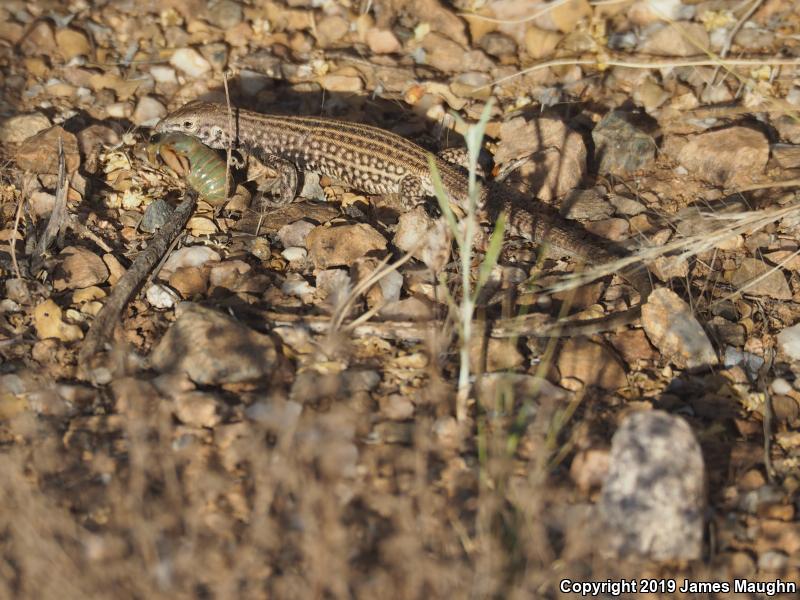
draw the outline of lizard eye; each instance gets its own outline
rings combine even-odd
[[[193,123],[191,120],[187,120],[183,122],[183,125],[184,129],[192,129],[193,127]]]

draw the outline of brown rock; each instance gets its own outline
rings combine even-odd
[[[541,27],[548,30],[557,30],[566,33],[574,31],[576,26],[579,21],[590,18],[592,14],[592,8],[587,0],[568,0],[553,6],[552,10],[547,11],[535,20],[536,24]]]
[[[526,29],[524,38],[525,48],[528,54],[534,59],[543,59],[552,55],[559,42],[563,39],[563,35],[553,31],[550,31],[531,25]]]
[[[21,169],[40,174],[58,174],[58,139],[62,140],[65,157],[67,172],[76,171],[80,164],[80,157],[76,136],[66,131],[60,126],[54,126],[40,132],[24,141],[20,146],[16,155],[17,166]]]
[[[634,329],[617,333],[610,338],[610,342],[623,358],[629,366],[634,367],[641,361],[650,361],[655,360],[658,356],[648,339],[644,331],[640,329]]]
[[[661,56],[675,56],[682,57],[700,54],[707,50],[710,43],[707,31],[704,26],[698,23],[676,22],[665,26],[648,36],[639,46],[640,52]]]
[[[604,220],[589,222],[584,225],[586,229],[597,236],[616,241],[624,240],[629,236],[630,230],[629,222],[625,219],[619,218],[609,218]]]
[[[107,253],[102,256],[104,264],[108,267],[109,272],[109,276],[108,280],[111,285],[113,285],[125,274],[126,270],[119,261],[113,254]]]
[[[576,187],[586,172],[586,148],[580,135],[570,130],[563,122],[556,119],[543,118],[526,121],[522,116],[503,123],[500,128],[501,142],[494,157],[497,164],[504,164],[511,161],[537,154],[536,160],[532,160],[523,164],[513,176],[523,178],[533,194],[545,201],[561,196]]]
[[[771,151],[773,158],[782,169],[800,169],[800,144],[772,144]]]
[[[182,298],[189,299],[205,294],[208,286],[208,271],[199,267],[190,266],[179,268],[170,276],[169,281],[170,285],[178,291]]]
[[[56,49],[56,43],[53,28],[51,22],[47,20],[38,20],[25,36],[20,45],[23,54],[30,56],[38,55],[50,56]]]
[[[217,395],[202,391],[188,391],[177,395],[175,399],[174,412],[176,417],[183,423],[190,426],[212,428],[221,422],[220,408],[225,405]]]
[[[319,83],[322,88],[331,92],[352,93],[359,92],[364,88],[364,84],[362,80],[359,76],[351,74],[334,73],[330,73],[322,76],[319,80]]]
[[[196,245],[194,246],[185,246],[170,253],[168,259],[164,262],[159,275],[163,278],[169,278],[172,273],[183,267],[201,267],[209,263],[219,262],[221,258],[219,254],[208,246]]]
[[[466,45],[468,42],[465,32],[465,26],[463,20],[453,12],[451,8],[441,3],[440,0],[415,0],[413,7],[414,14],[420,23],[430,23],[431,31],[435,31],[460,44]]]
[[[209,4],[208,13],[208,20],[211,24],[224,30],[232,28],[236,26],[242,21],[243,15],[243,10],[241,4],[232,0],[220,0]]]
[[[567,341],[562,347],[557,361],[557,365],[562,379],[568,378],[581,381],[585,386],[596,386],[608,390],[615,390],[628,384],[626,374],[621,361],[615,354],[603,345],[584,338],[575,338]]]
[[[673,278],[685,278],[689,272],[689,265],[687,259],[681,256],[659,256],[650,267],[651,272],[662,281],[667,281]]]
[[[440,269],[449,261],[451,246],[451,233],[443,219],[436,220],[429,216],[424,207],[417,207],[400,216],[393,241],[394,245],[405,252],[412,252],[414,257],[423,262],[435,271]]]
[[[469,98],[487,100],[491,95],[491,85],[492,79],[487,73],[471,72],[465,72],[453,78],[450,85],[451,92],[460,98]]]
[[[593,449],[595,448],[578,452],[575,456],[570,466],[570,476],[580,491],[585,494],[595,488],[601,486],[608,472],[609,466],[609,449]]]
[[[765,136],[758,131],[744,127],[738,126],[700,134],[692,137],[678,153],[678,160],[682,166],[708,182],[719,185],[732,186],[749,183],[752,177],[761,175],[764,171],[769,155],[769,145]]]
[[[515,40],[511,37],[502,33],[496,32],[490,32],[480,38],[478,43],[481,49],[490,55],[498,58],[505,59],[511,62],[516,60],[517,46]]]
[[[771,297],[780,300],[787,300],[792,298],[791,290],[782,271],[765,263],[760,259],[745,257],[738,268],[726,277],[730,283],[750,295]]]
[[[350,22],[341,16],[333,15],[322,19],[318,21],[315,29],[315,33],[320,47],[325,48],[330,46],[337,42],[346,36],[350,28]]]
[[[403,421],[412,418],[414,413],[414,403],[408,398],[398,394],[394,394],[385,398],[381,398],[380,404],[382,413],[387,419]]]
[[[376,230],[368,224],[357,224],[332,227],[318,226],[308,235],[307,242],[309,256],[317,268],[326,268],[332,266],[350,266],[355,259],[360,258],[372,252],[386,249],[386,239]]]
[[[22,24],[13,22],[6,20],[0,20],[0,39],[10,43],[12,45],[17,44],[24,34],[25,28]]]
[[[63,249],[59,255],[61,261],[54,279],[54,286],[57,290],[85,288],[103,283],[108,279],[109,271],[102,259],[96,254],[88,249],[71,246]]]
[[[143,125],[152,126],[167,114],[166,108],[157,99],[147,96],[140,98],[132,115],[133,122],[138,125]]]
[[[267,377],[272,373],[277,357],[275,345],[270,337],[252,330],[228,315],[190,303],[182,303],[178,307],[179,316],[150,355],[151,365],[159,372],[185,372],[196,384],[211,385],[248,381]]]
[[[800,123],[790,115],[782,115],[771,121],[777,131],[781,139],[792,144],[800,144]]]
[[[447,73],[457,72],[461,72],[468,69],[475,70],[474,65],[470,65],[465,59],[466,52],[462,46],[441,34],[432,32],[425,36],[420,44],[425,51],[425,57],[426,63],[437,69]]]
[[[38,78],[43,78],[49,74],[50,68],[46,61],[41,57],[29,57],[24,60],[25,67],[30,74]],[[66,68],[63,72],[66,79],[69,80],[66,76]]]
[[[209,283],[211,287],[221,287],[229,289],[236,289],[241,280],[243,275],[245,275],[251,271],[250,265],[241,260],[226,260],[217,265],[211,267],[209,274]]]
[[[650,295],[647,302],[642,308],[642,325],[648,337],[664,356],[681,368],[693,368],[705,365],[717,365],[718,358],[708,338],[688,305],[671,290],[664,288],[659,288]]]
[[[31,114],[18,115],[5,120],[0,127],[0,142],[7,143],[19,143],[50,127],[50,120],[44,115],[40,113],[33,113]]]
[[[81,31],[69,28],[65,28],[57,30],[55,37],[59,53],[65,62],[70,60],[78,56],[88,56],[91,54],[92,46],[90,41],[86,34]]]
[[[29,201],[33,214],[39,216],[44,216],[49,214],[52,210],[55,200],[55,195],[39,190],[30,194]]]
[[[390,30],[371,29],[366,32],[366,41],[371,51],[376,54],[386,54],[398,52],[401,48],[401,44]]]
[[[425,298],[417,296],[412,296],[395,302],[391,302],[382,307],[379,313],[382,320],[391,321],[428,321],[433,318],[434,313],[432,303]]]
[[[489,338],[484,346],[484,339],[477,337],[472,340],[470,351],[470,367],[473,372],[491,372],[512,370],[523,364],[524,358],[512,340]]]
[[[575,309],[582,310],[586,309],[597,303],[606,285],[601,282],[593,282],[571,289],[554,292],[551,296],[560,302],[565,303],[570,311],[574,313]],[[538,280],[543,286],[550,285],[550,278],[539,278]],[[557,283],[561,280],[556,276],[551,282]]]
[[[51,299],[49,299],[35,307],[33,314],[33,322],[37,335],[40,339],[55,338],[67,342],[79,340],[83,338],[83,333],[81,329],[75,325],[65,323],[62,319],[63,314],[61,308]]]

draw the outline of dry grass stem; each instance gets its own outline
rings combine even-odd
[[[601,71],[611,67],[623,67],[635,69],[658,69],[688,67],[721,66],[726,68],[739,67],[748,67],[755,68],[763,66],[800,66],[800,58],[728,58],[724,60],[716,58],[710,58],[706,56],[682,59],[676,58],[654,59],[650,57],[634,60],[599,55],[591,58],[575,57],[568,57],[549,60],[538,63],[507,76],[498,79],[477,89],[483,89],[504,83],[511,80],[539,70],[563,66],[594,66]]]

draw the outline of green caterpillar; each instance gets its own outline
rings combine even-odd
[[[151,141],[148,145],[147,152],[148,158],[152,164],[156,164],[155,157],[158,156],[179,175],[185,175],[190,186],[205,200],[213,206],[220,206],[226,202],[226,163],[216,151],[203,144],[195,138],[181,133],[173,133],[163,134]]]

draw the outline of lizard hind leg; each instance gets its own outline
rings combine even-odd
[[[409,174],[405,176],[400,180],[398,193],[404,210],[408,211],[422,204],[429,195],[423,186],[422,180],[418,176]]]

